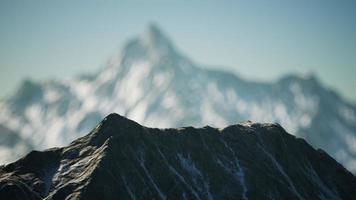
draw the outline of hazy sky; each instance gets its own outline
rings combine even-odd
[[[93,1],[65,0],[0,0],[0,98],[9,95],[25,77],[40,80],[70,76],[83,72],[94,71],[103,65],[108,57],[118,51],[125,41],[143,32],[149,22],[156,22],[171,38],[179,49],[198,63],[221,66],[248,79],[259,79],[265,81],[273,81],[287,73],[314,73],[329,87],[337,89],[343,96],[356,102],[356,1],[332,0],[292,0],[230,1],[216,0],[212,1],[156,0],[132,0],[128,1],[100,0]]]

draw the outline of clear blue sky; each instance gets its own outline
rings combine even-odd
[[[77,0],[0,0],[0,98],[9,95],[25,77],[40,80],[70,76],[83,72],[95,71],[104,63],[109,56],[118,51],[125,41],[143,31],[149,22],[156,22],[171,38],[179,49],[198,63],[222,66],[246,78],[272,81],[288,73],[315,73],[326,85],[339,91],[343,96],[356,102],[356,1],[334,0],[283,0],[277,1],[271,0],[251,1],[223,0],[215,1],[203,0],[199,1],[169,0],[132,0],[128,1],[108,0],[81,1]]]

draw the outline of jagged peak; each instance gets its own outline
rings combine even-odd
[[[167,35],[161,30],[157,24],[153,23],[150,23],[144,32],[142,36],[143,42],[147,45],[152,48],[159,48],[163,46],[163,47],[170,48],[170,49],[173,48],[173,45],[171,41]]]
[[[146,30],[146,34],[153,39],[163,38],[167,38],[163,32],[162,31],[157,24],[153,23],[151,23],[147,26]]]
[[[128,119],[116,113],[110,113],[110,114],[106,116],[103,120],[103,122],[111,121],[115,121],[123,119],[127,119],[128,121]]]
[[[124,46],[123,53],[125,57],[134,58],[139,58],[148,57],[153,58],[157,60],[163,56],[174,56],[178,55],[172,42],[166,34],[155,24],[151,23],[140,36],[132,39]]]
[[[116,113],[111,113],[102,120],[100,124],[96,127],[89,138],[89,143],[93,144],[91,145],[99,146],[103,144],[109,139],[113,137],[117,137],[119,135],[125,135],[126,132],[130,130],[137,130],[138,127],[140,129],[144,127],[142,126],[136,122],[127,118]]]
[[[120,115],[116,113],[110,113],[110,114],[106,116],[103,120],[101,124],[122,124],[131,123],[131,124],[133,123],[137,125],[138,125],[138,123],[125,117]]]

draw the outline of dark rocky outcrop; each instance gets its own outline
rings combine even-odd
[[[50,149],[42,152],[34,151],[18,161],[1,167],[0,172],[0,199],[352,199],[356,197],[356,180],[354,176],[322,150],[316,150],[303,140],[289,134],[278,124],[263,124],[247,122],[220,129],[209,127],[198,128],[188,127],[177,129],[158,129],[144,127],[135,122],[116,114],[111,114],[87,135],[74,141],[67,147]]]

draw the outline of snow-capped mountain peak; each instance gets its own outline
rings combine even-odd
[[[168,60],[176,60],[181,58],[180,53],[176,49],[170,39],[159,29],[157,25],[151,24],[140,36],[133,39],[127,42],[122,51],[122,55],[121,59],[124,64],[131,61],[144,60],[151,62],[158,65],[161,61]]]
[[[156,24],[152,23],[147,27],[147,28],[143,35],[140,37],[142,38],[144,43],[149,47],[153,49],[157,48],[157,50],[166,51],[165,49],[160,49],[162,48],[166,48],[169,50],[173,50],[173,44],[171,40],[166,35]]]

